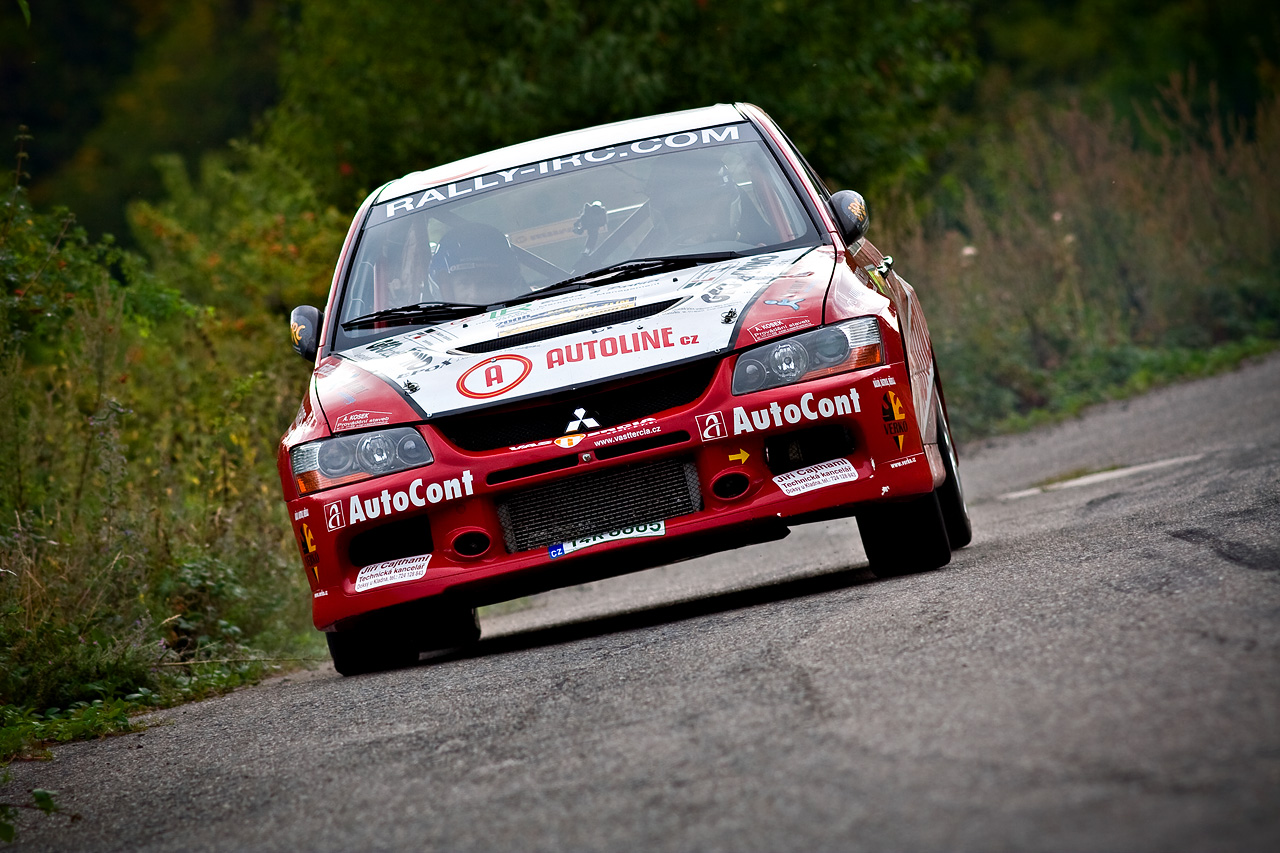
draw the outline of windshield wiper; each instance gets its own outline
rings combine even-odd
[[[394,325],[410,323],[418,321],[435,321],[468,317],[482,312],[489,306],[461,303],[435,301],[384,309],[354,318],[340,324],[345,331],[384,323]]]
[[[654,257],[624,261],[566,279],[529,294],[504,301],[500,304],[507,306],[525,303],[546,297],[600,286],[644,275],[676,270],[743,256],[735,250],[709,253]]]

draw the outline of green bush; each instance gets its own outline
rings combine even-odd
[[[197,697],[256,679],[270,669],[261,658],[315,655],[319,649],[307,618],[307,587],[278,494],[273,445],[292,416],[303,366],[289,361],[285,321],[268,307],[293,293],[269,288],[293,280],[268,233],[253,231],[262,262],[245,275],[259,275],[259,302],[187,298],[177,289],[199,275],[160,277],[160,252],[151,264],[107,241],[91,242],[66,211],[36,212],[16,179],[0,207],[0,329],[0,402],[8,415],[0,421],[0,462],[8,473],[0,483],[0,705],[11,720],[40,719],[45,729],[14,722],[20,744],[48,732],[107,732],[115,723],[94,701],[116,709]],[[79,709],[70,719],[60,709]]]
[[[977,147],[978,166],[967,186],[953,182],[935,196],[883,205],[884,223],[874,239],[895,253],[898,270],[915,284],[929,316],[958,433],[968,437],[1027,423],[1033,412],[1066,413],[1111,395],[1131,392],[1265,349],[1280,338],[1280,135],[1280,98],[1260,103],[1255,123],[1247,128],[1192,114],[1186,85],[1176,78],[1146,119],[1145,135],[1159,144],[1141,145],[1132,130],[1106,112],[1091,116],[1078,107],[1047,110],[1030,100],[1013,113],[1025,117],[1005,133],[992,135]]]

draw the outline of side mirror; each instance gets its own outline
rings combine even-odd
[[[294,308],[290,316],[290,329],[292,345],[295,352],[308,361],[314,363],[317,354],[318,342],[322,319],[321,313],[316,307],[304,305]]]
[[[850,190],[843,190],[831,196],[829,204],[838,227],[847,244],[852,246],[864,237],[869,224],[869,216],[864,198],[857,192]]]

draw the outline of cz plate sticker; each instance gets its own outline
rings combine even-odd
[[[604,533],[550,545],[547,550],[551,560],[562,556],[608,542],[624,539],[659,537],[665,536],[665,520],[651,523],[625,527]]]

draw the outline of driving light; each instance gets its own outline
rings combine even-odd
[[[732,394],[740,395],[882,364],[883,352],[878,321],[875,317],[861,317],[765,344],[743,352],[735,365],[732,387]]]
[[[295,447],[290,452],[291,468],[299,493],[303,495],[330,488],[429,464],[434,460],[425,441],[416,429],[409,426],[354,435],[333,437]]]

